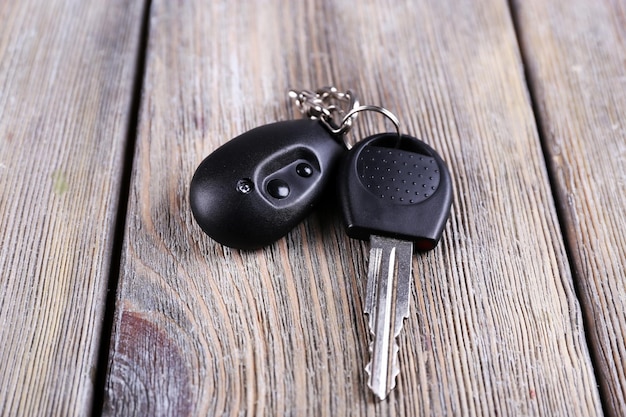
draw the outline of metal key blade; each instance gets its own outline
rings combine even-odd
[[[369,375],[368,386],[380,400],[384,399],[395,386],[395,379],[399,372],[398,359],[398,346],[395,340],[402,328],[404,319],[409,316],[409,302],[412,274],[412,256],[413,246],[412,242],[372,235],[370,239],[371,245],[365,307],[364,313],[369,316],[369,326],[373,340],[370,346],[370,361],[365,368]]]

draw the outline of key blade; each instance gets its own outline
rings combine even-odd
[[[370,240],[371,244],[365,307],[364,311],[369,317],[368,323],[373,340],[370,346],[371,360],[365,368],[369,376],[368,385],[377,397],[382,400],[395,386],[395,379],[399,372],[398,359],[398,346],[395,339],[401,331],[404,319],[409,316],[409,303],[412,275],[412,254],[413,246],[412,242],[377,236],[372,236]]]

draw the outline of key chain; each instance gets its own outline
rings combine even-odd
[[[397,338],[409,313],[413,250],[429,251],[438,244],[449,216],[452,202],[452,182],[447,166],[437,152],[421,140],[401,133],[398,118],[386,108],[369,105],[361,106],[353,92],[340,93],[334,86],[315,91],[290,91],[289,96],[307,119],[278,122],[255,128],[227,142],[203,160],[193,176],[190,188],[190,203],[196,221],[209,236],[218,242],[235,248],[250,249],[270,244],[286,234],[308,214],[328,186],[337,185],[346,231],[350,237],[371,241],[364,312],[367,316],[371,337],[369,362],[366,366],[369,387],[377,398],[384,399],[395,386],[399,371]],[[393,122],[397,132],[376,134],[360,141],[353,147],[346,137],[358,114],[367,111],[378,112]]]

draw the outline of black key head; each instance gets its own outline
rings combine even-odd
[[[287,233],[307,216],[335,174],[334,169],[346,149],[317,120],[303,119],[274,123],[253,129],[229,141],[209,155],[196,170],[190,185],[190,203],[195,219],[205,233],[218,242],[231,247],[243,249],[253,249],[272,243]]]
[[[424,251],[432,249],[437,245],[449,216],[452,202],[452,185],[449,172],[443,160],[431,147],[416,138],[403,134],[401,139],[395,133],[384,133],[369,137],[358,143],[350,152],[341,164],[339,194],[348,235],[354,238],[368,240],[371,234],[394,237],[415,242],[416,249]]]

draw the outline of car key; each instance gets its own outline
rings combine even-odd
[[[438,243],[450,213],[452,198],[452,186],[449,172],[443,160],[430,146],[412,136],[387,133],[370,136],[358,143],[343,160],[340,171],[339,195],[348,236],[360,239],[369,239],[371,244],[364,313],[368,315],[368,323],[372,338],[370,346],[370,361],[366,368],[368,375],[368,386],[379,399],[383,400],[395,386],[395,379],[399,372],[397,337],[409,312],[409,303],[411,289],[413,244],[419,252],[433,249]]]

